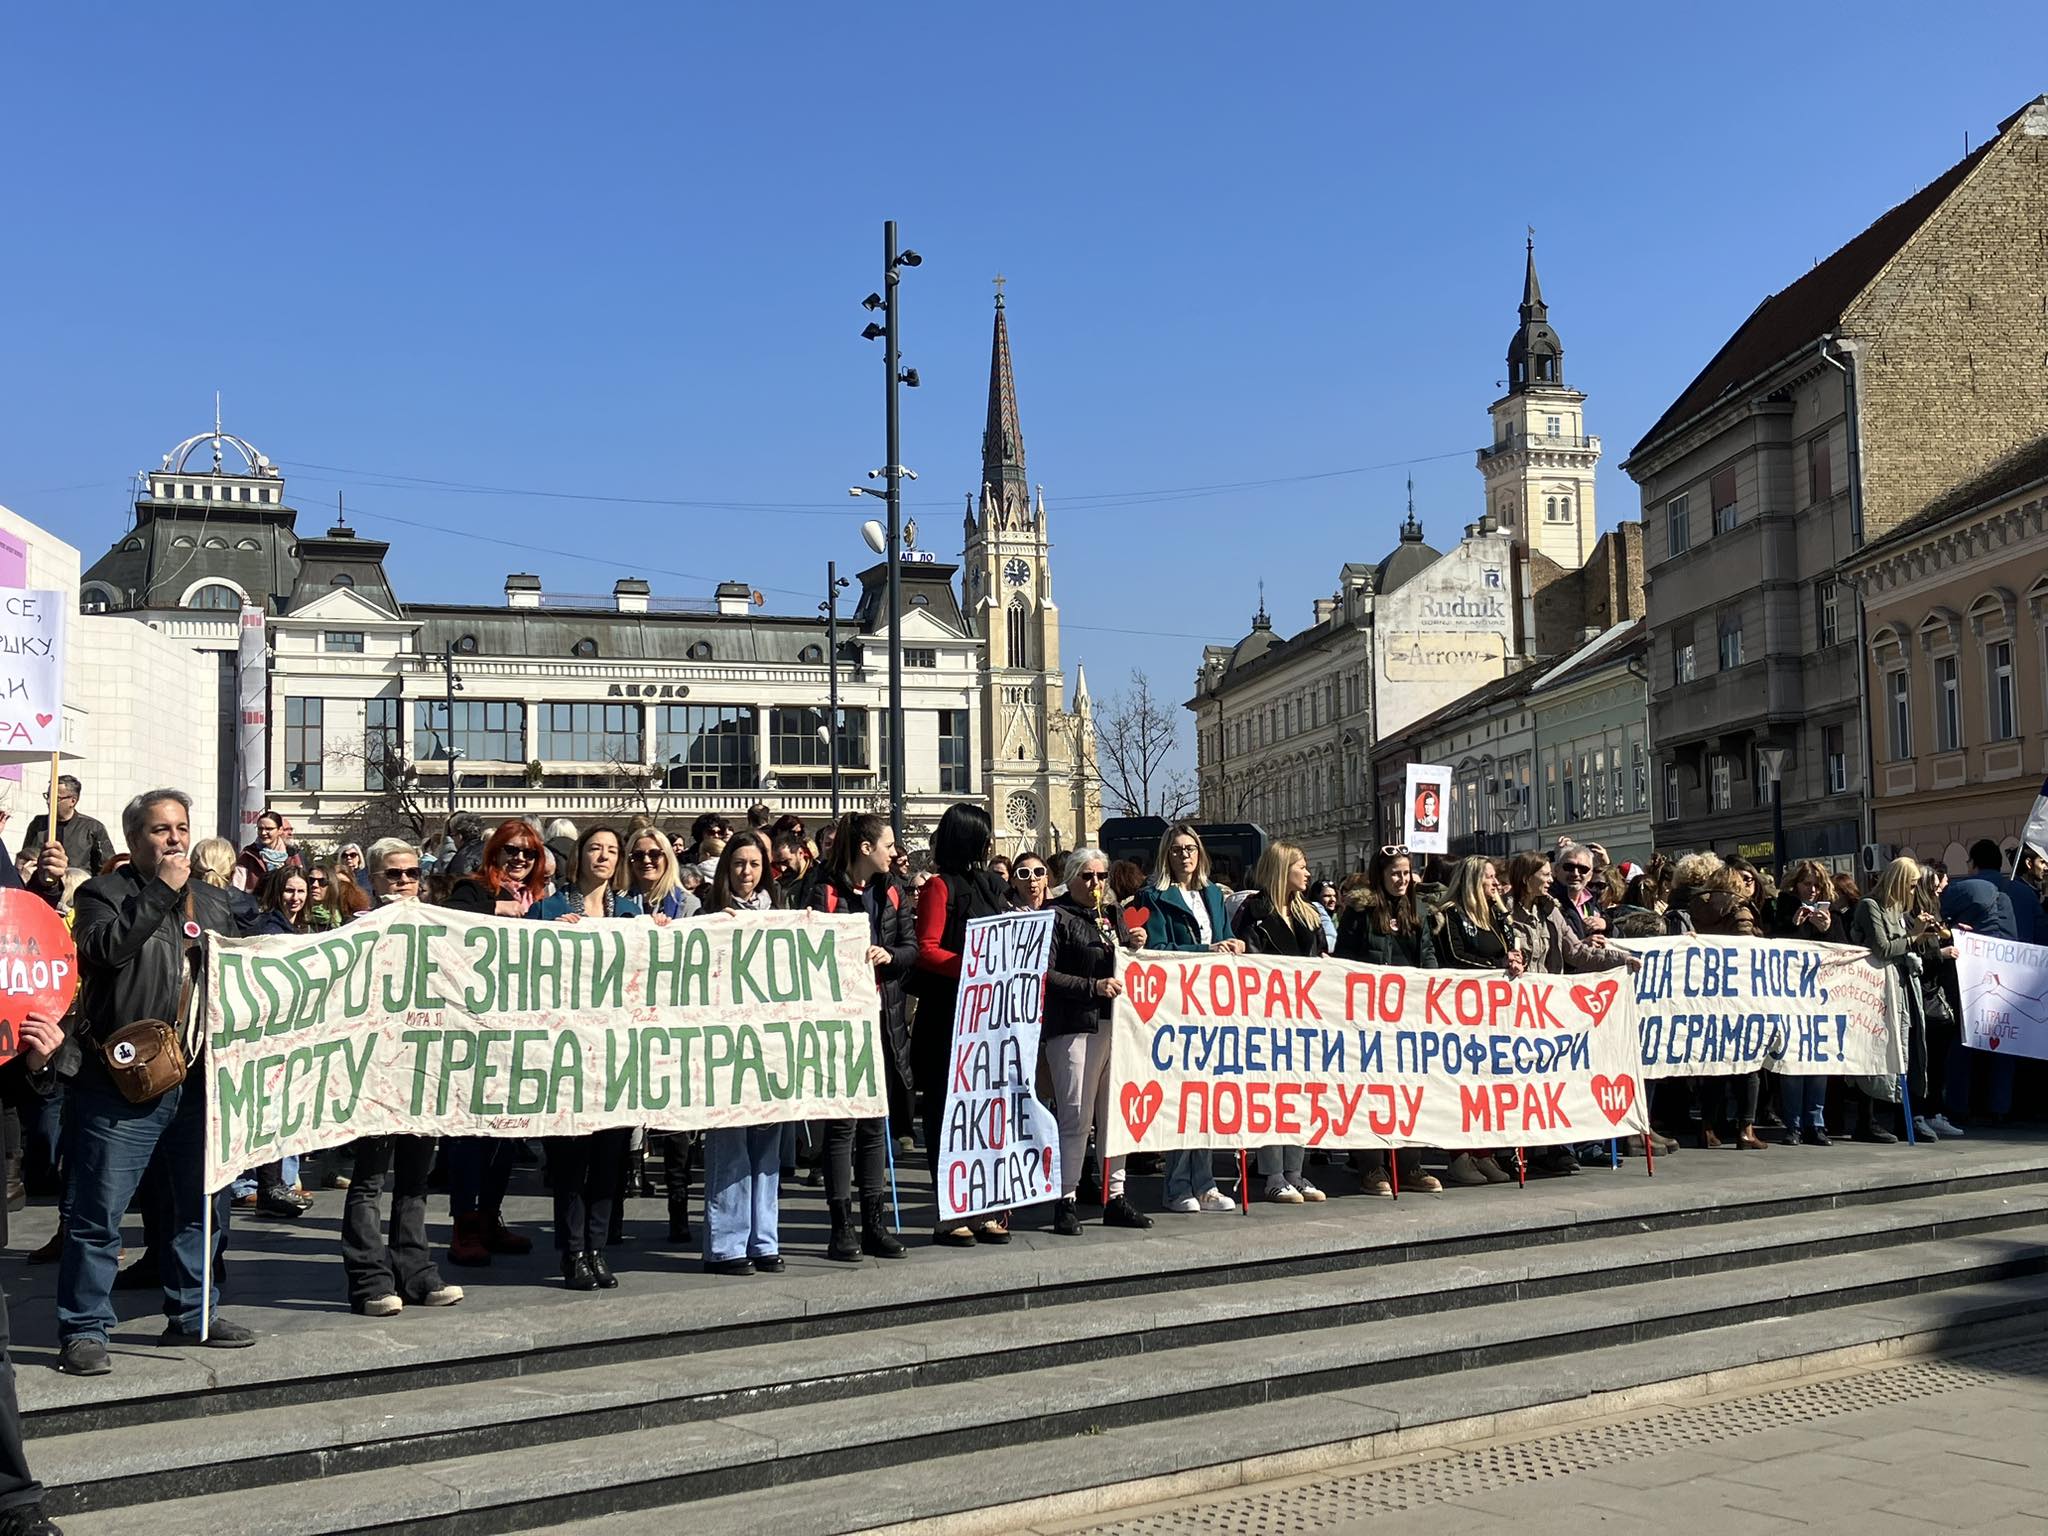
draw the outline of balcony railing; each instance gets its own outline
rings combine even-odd
[[[1577,450],[1598,449],[1600,441],[1597,436],[1535,435],[1516,435],[1479,449],[1479,458],[1484,460],[1515,449],[1545,450]]]

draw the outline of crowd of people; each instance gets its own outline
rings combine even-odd
[[[55,837],[32,825],[28,850],[0,870],[72,921],[84,986],[67,1020],[32,1020],[1,1084],[31,1188],[60,1202],[58,1234],[31,1258],[56,1264],[60,1369],[105,1374],[115,1289],[160,1289],[171,1341],[242,1348],[253,1331],[215,1310],[230,1261],[227,1209],[295,1221],[331,1188],[342,1200],[340,1265],[348,1304],[371,1318],[460,1303],[465,1291],[446,1275],[531,1251],[535,1238],[506,1220],[507,1190],[536,1151],[516,1138],[385,1136],[252,1169],[223,1196],[209,1276],[202,1189],[203,1074],[138,1103],[123,1094],[110,1066],[109,1039],[141,1020],[178,1020],[203,958],[202,936],[318,933],[395,902],[537,921],[717,922],[725,913],[792,908],[865,916],[879,1002],[887,1119],[678,1132],[624,1129],[546,1138],[540,1150],[562,1285],[578,1293],[612,1289],[627,1197],[665,1194],[671,1243],[699,1245],[706,1272],[739,1277],[783,1271],[780,1194],[789,1179],[822,1185],[831,1224],[824,1256],[847,1264],[906,1255],[890,1177],[896,1158],[921,1155],[936,1175],[966,924],[1012,910],[1053,911],[1037,1090],[1057,1118],[1064,1186],[1048,1215],[1054,1234],[1080,1235],[1086,1210],[1110,1227],[1151,1228],[1131,1174],[1161,1176],[1157,1214],[1229,1213],[1238,1158],[1200,1150],[1132,1160],[1097,1155],[1110,1114],[1109,1027],[1125,951],[1249,953],[1526,974],[1634,966],[1627,941],[1671,934],[1750,935],[1859,945],[1899,974],[1910,1017],[1906,1080],[1739,1075],[1651,1083],[1651,1132],[1624,1145],[1322,1153],[1294,1143],[1257,1147],[1236,1196],[1289,1205],[1569,1174],[1588,1161],[1698,1147],[1828,1146],[1833,1134],[1876,1142],[1957,1137],[1974,1109],[1994,1123],[2011,1113],[2015,1064],[1962,1045],[1953,930],[2031,941],[2048,938],[2038,855],[2005,876],[1996,844],[1979,843],[1966,872],[1896,858],[1864,890],[1815,861],[1792,866],[1782,888],[1748,861],[1705,853],[1616,865],[1598,845],[1424,862],[1392,846],[1338,884],[1314,880],[1299,848],[1270,842],[1241,891],[1219,883],[1196,825],[1170,826],[1147,868],[1091,849],[998,855],[986,810],[956,803],[914,861],[882,817],[856,811],[819,830],[759,806],[742,821],[705,813],[683,830],[640,816],[621,826],[456,817],[425,847],[395,836],[317,856],[271,811],[246,849],[192,834],[189,797],[171,788],[135,796],[120,816],[120,844],[77,809],[79,786],[67,780]],[[938,1247],[1006,1243],[1016,1212],[933,1223]],[[123,1269],[120,1227],[132,1202],[141,1208],[146,1250]],[[438,1252],[429,1239],[428,1200],[445,1186],[453,1232]]]

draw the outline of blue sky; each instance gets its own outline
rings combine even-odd
[[[1048,496],[1068,668],[1083,660],[1099,696],[1137,666],[1182,697],[1206,640],[1243,634],[1262,578],[1279,627],[1297,629],[1344,559],[1378,559],[1396,537],[1407,474],[1436,543],[1479,512],[1474,463],[1514,322],[1525,223],[1535,225],[1546,293],[1593,430],[1604,436],[1601,525],[1638,511],[1618,461],[1745,314],[2048,87],[2048,7],[1975,4],[1929,25],[1925,6],[1730,5],[1680,18],[1657,6],[1391,8],[1360,5],[287,7],[226,4],[9,8],[0,22],[0,128],[11,151],[0,267],[0,499],[97,556],[123,529],[131,474],[207,423],[219,388],[227,424],[283,464],[310,526],[344,493],[359,528],[389,539],[400,598],[489,599],[510,569],[536,570],[550,589],[599,593],[634,572],[663,592],[702,594],[728,576],[765,589],[775,610],[809,611],[827,559],[865,563],[848,486],[881,461],[880,356],[858,337],[888,215],[926,260],[906,281],[905,356],[925,385],[906,397],[905,450],[923,542],[951,554],[979,465],[993,274],[1005,272],[1029,466]]]

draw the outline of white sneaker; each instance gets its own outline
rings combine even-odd
[[[1322,1203],[1326,1198],[1326,1194],[1304,1176],[1293,1179],[1291,1183],[1295,1191],[1308,1203]]]
[[[1200,1196],[1200,1210],[1205,1213],[1232,1213],[1238,1209],[1237,1202],[1222,1193],[1219,1188],[1211,1187]]]
[[[1267,1182],[1263,1196],[1267,1201],[1276,1203],[1303,1204],[1305,1196],[1282,1178],[1276,1177]]]
[[[1945,1115],[1937,1114],[1927,1122],[1938,1135],[1944,1138],[1960,1139],[1965,1135],[1964,1131],[1952,1123]]]
[[[1201,1202],[1193,1196],[1185,1196],[1169,1202],[1167,1209],[1170,1213],[1185,1214],[1199,1214],[1203,1208]]]
[[[1938,1132],[1925,1117],[1915,1116],[1913,1120],[1913,1130],[1917,1139],[1933,1142],[1940,1140]]]
[[[439,1307],[455,1305],[463,1300],[465,1293],[461,1286],[445,1284],[421,1297],[421,1304],[430,1307]]]
[[[401,1298],[393,1293],[368,1299],[363,1305],[363,1315],[380,1318],[394,1316],[402,1311],[404,1304]]]

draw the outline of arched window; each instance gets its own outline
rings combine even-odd
[[[241,597],[233,588],[219,583],[208,583],[192,593],[186,606],[197,609],[238,611],[241,606]]]
[[[1008,661],[1010,666],[1022,668],[1030,666],[1028,626],[1028,610],[1020,598],[1013,602],[1007,613]]]

